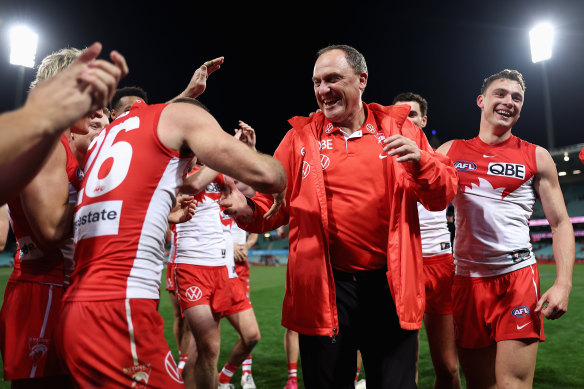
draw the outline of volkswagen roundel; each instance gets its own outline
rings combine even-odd
[[[470,161],[463,160],[459,160],[454,163],[454,166],[457,171],[469,171],[476,170],[477,168],[476,164]]]

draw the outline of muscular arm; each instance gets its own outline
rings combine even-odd
[[[189,149],[207,166],[245,183],[249,185],[259,192],[268,193],[274,193],[283,190],[286,185],[286,175],[280,162],[271,157],[252,150],[241,142],[224,132],[214,118],[200,107],[186,103],[174,103],[168,105],[162,112],[158,126],[158,134],[163,144],[172,149],[177,150]]]
[[[66,153],[63,145],[59,144],[55,149],[37,175],[23,190],[20,194],[21,204],[28,221],[33,230],[35,241],[42,247],[52,247],[70,236],[72,232],[73,215],[75,203],[68,204],[69,190],[68,178],[66,171]]]
[[[95,43],[83,52],[80,57],[65,70],[37,86],[31,91],[23,108],[0,116],[0,181],[2,185],[0,189],[0,204],[4,204],[9,198],[19,192],[35,175],[59,141],[60,134],[81,117],[106,105],[111,99],[121,77],[129,72],[124,58],[118,52],[112,52],[111,57],[113,64],[103,60],[95,60],[101,51],[101,44]]]
[[[572,286],[572,280],[575,257],[575,244],[573,227],[569,218],[559,183],[556,169],[552,157],[545,149],[538,147],[536,150],[537,172],[534,182],[534,186],[543,207],[544,212],[552,230],[553,250],[556,266],[556,279],[552,287],[543,294],[536,307],[536,311],[541,310],[547,319],[557,319],[567,311],[569,296]]]
[[[42,112],[31,107],[23,108],[0,116],[0,181],[2,185],[0,192],[0,204],[4,204],[10,197],[16,193],[39,171],[40,167],[59,141],[58,132],[45,119]]]

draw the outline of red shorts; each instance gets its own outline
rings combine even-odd
[[[164,337],[164,322],[156,309],[158,301],[149,299],[128,299],[105,301],[67,301],[63,303],[62,318],[56,329],[56,339],[58,350],[77,388],[184,388],[184,384],[168,345]]]
[[[442,254],[423,258],[423,268],[425,280],[425,289],[426,299],[425,312],[430,314],[443,315],[452,314],[452,298],[451,296],[455,270],[452,254]]]
[[[537,265],[531,265],[500,276],[477,278],[456,276],[453,285],[453,314],[456,342],[459,347],[468,348],[484,348],[495,342],[514,339],[536,339],[540,341],[544,341],[542,314],[533,312],[540,297],[539,275]]]
[[[0,346],[3,360],[4,380],[11,380],[66,375],[65,371],[61,367],[54,341],[54,331],[61,312],[63,290],[62,286],[23,281],[9,281],[6,286],[2,308],[0,314]]]
[[[238,276],[238,277],[243,283],[246,290],[247,297],[249,298],[250,294],[250,273],[248,261],[247,260],[245,261],[239,262],[235,262],[235,270]]]
[[[180,307],[182,311],[194,306],[201,305],[209,305],[214,313],[221,313],[227,310],[231,307],[231,301],[228,271],[226,266],[204,266],[185,264],[176,264],[175,269],[176,285],[176,289]]]
[[[167,262],[166,281],[166,289],[167,291],[176,292],[175,277],[175,264],[171,262]]]
[[[242,282],[238,277],[234,277],[229,279],[230,288],[231,292],[231,307],[224,312],[222,316],[226,316],[241,312],[246,310],[252,308],[252,305]]]

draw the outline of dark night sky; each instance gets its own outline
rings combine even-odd
[[[469,138],[478,134],[479,112],[476,101],[483,78],[504,68],[517,69],[524,74],[527,85],[526,99],[521,118],[513,131],[522,138],[547,147],[541,64],[531,64],[528,31],[539,20],[551,21],[556,27],[554,56],[547,64],[551,95],[556,147],[584,142],[582,125],[577,118],[581,92],[584,88],[584,1],[519,1],[459,2],[437,1],[395,5],[391,2],[329,2],[295,3],[272,2],[263,7],[254,2],[208,4],[200,1],[180,2],[129,1],[109,2],[0,0],[0,111],[13,109],[17,71],[9,62],[8,26],[23,21],[40,34],[37,64],[47,54],[66,46],[83,47],[100,40],[106,52],[116,48],[127,57],[131,73],[120,85],[139,85],[148,91],[151,102],[162,102],[176,95],[185,87],[193,72],[204,61],[221,55],[225,56],[225,65],[210,78],[207,92],[199,99],[207,105],[225,130],[232,131],[239,118],[251,124],[258,132],[258,149],[272,154],[288,128],[287,119],[295,115],[305,115],[317,109],[311,79],[316,50],[329,44],[342,43],[354,46],[366,56],[369,69],[369,81],[364,101],[390,104],[394,94],[408,90],[418,92],[428,99],[430,107],[428,130],[436,129],[442,142],[454,138]],[[26,70],[27,84],[33,77],[33,70]]]

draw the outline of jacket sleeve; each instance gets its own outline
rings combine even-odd
[[[257,193],[255,196],[249,199],[253,204],[254,212],[253,221],[249,223],[236,222],[239,227],[249,232],[261,233],[274,230],[280,226],[288,223],[290,198],[292,182],[288,181],[288,186],[286,189],[286,205],[282,207],[276,215],[267,221],[264,217],[273,204],[273,198],[272,194]],[[287,177],[294,177],[293,173],[294,169],[293,150],[292,144],[293,140],[292,132],[295,130],[290,130],[286,135],[274,153],[274,157],[281,162],[286,172]]]
[[[430,145],[422,130],[407,121],[404,124],[404,134],[415,141],[420,149],[421,156],[419,164],[404,163],[404,168],[407,172],[412,187],[418,198],[418,201],[426,208],[431,211],[437,211],[444,210],[450,203],[456,194],[458,189],[458,177],[453,164],[449,157],[443,155],[435,152]]]

